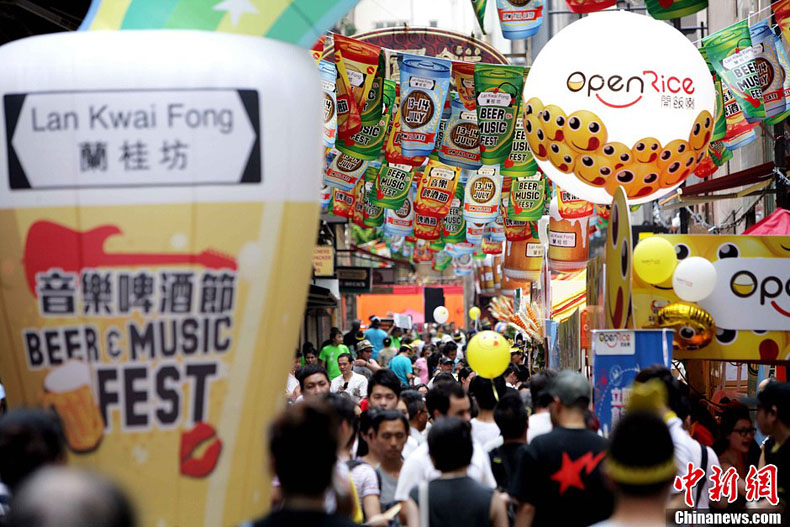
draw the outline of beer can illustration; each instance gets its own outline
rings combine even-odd
[[[585,268],[589,253],[588,230],[589,217],[565,219],[560,215],[556,196],[550,201],[549,240],[549,248],[548,252],[549,266],[552,270],[563,272],[570,272]]]
[[[401,147],[403,155],[408,157],[427,156],[433,151],[435,145],[437,130],[449,91],[450,75],[452,63],[444,59],[406,54],[403,54],[400,58],[401,92],[400,96],[401,124]]]
[[[544,256],[544,251],[543,246],[537,237],[531,237],[524,240],[512,242],[510,241],[506,242],[503,269],[504,275],[516,280],[529,281],[533,281],[539,278],[541,268]]]

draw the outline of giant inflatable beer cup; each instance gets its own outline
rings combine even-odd
[[[589,253],[588,230],[589,217],[566,219],[559,214],[557,199],[556,195],[550,203],[549,238],[549,247],[548,252],[549,266],[553,271],[566,272],[577,271],[585,268]]]
[[[194,31],[67,32],[21,40],[0,47],[0,115],[0,372],[10,406],[50,407],[62,420],[71,464],[92,467],[120,482],[139,506],[141,526],[234,525],[267,511],[272,477],[267,472],[265,429],[280,402],[292,356],[280,351],[295,348],[310,270],[311,237],[317,226],[321,153],[321,92],[318,72],[304,49],[260,38]]]

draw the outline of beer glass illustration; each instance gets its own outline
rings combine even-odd
[[[70,448],[76,452],[88,452],[97,447],[102,438],[104,425],[91,389],[89,366],[81,361],[70,360],[50,371],[44,381],[45,392],[43,398],[43,405],[52,407],[61,419],[67,442]]]

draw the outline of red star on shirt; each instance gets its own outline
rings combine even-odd
[[[573,462],[566,452],[562,453],[562,464],[559,470],[552,475],[551,479],[560,482],[560,487],[559,492],[561,496],[569,487],[574,487],[582,490],[586,490],[584,484],[581,478],[581,472],[584,468],[587,475],[589,475],[605,456],[605,452],[601,452],[593,457],[592,452],[588,452]]]

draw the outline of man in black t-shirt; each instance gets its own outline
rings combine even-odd
[[[498,489],[507,492],[511,485],[518,466],[518,455],[522,446],[526,444],[526,434],[528,423],[528,414],[520,395],[514,390],[508,390],[497,403],[493,413],[493,417],[499,429],[503,441],[502,445],[493,449],[489,454],[491,461],[492,471],[496,480]]]
[[[516,520],[516,527],[539,527],[548,526],[583,527],[605,519],[611,515],[613,507],[613,497],[602,479],[601,466],[606,453],[607,444],[605,440],[585,427],[584,411],[589,406],[591,387],[585,377],[575,372],[564,371],[555,377],[550,388],[554,401],[550,407],[554,429],[550,432],[537,437],[527,446],[522,448],[515,477],[511,483],[510,494],[519,502]]]

